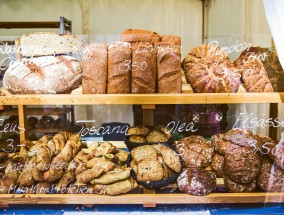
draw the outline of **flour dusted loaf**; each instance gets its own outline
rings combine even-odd
[[[82,77],[82,88],[83,94],[104,94],[106,93],[107,85],[107,45],[105,44],[98,43],[94,43],[89,45],[85,48],[86,52],[84,54],[84,59],[82,67],[83,68]]]
[[[51,55],[58,54],[65,54],[71,52],[75,52],[81,50],[83,46],[83,41],[78,37],[74,35],[68,34],[61,35],[59,34],[48,32],[40,32],[36,33],[32,33],[23,35],[20,40],[21,54],[23,56],[27,56],[31,57]]]
[[[16,61],[9,67],[5,73],[3,80],[3,85],[9,92],[17,94],[48,94],[65,93],[73,89],[78,87],[81,83],[81,70],[80,62],[74,58],[69,56],[43,56],[45,57],[40,57],[28,59],[22,59],[22,61]]]
[[[155,43],[160,41],[160,35],[155,32],[147,30],[133,29],[128,29],[121,32],[120,37],[120,41],[125,42],[146,42]]]
[[[178,186],[180,191],[187,193],[192,195],[201,196],[207,195],[212,192],[216,189],[216,177],[214,173],[203,169],[188,168],[190,169],[185,169],[180,175],[177,180]]]
[[[253,181],[248,183],[242,184],[244,183],[238,183],[232,180],[228,175],[224,175],[224,184],[228,192],[234,193],[249,192],[253,192],[256,188],[257,186],[256,179],[252,180]]]
[[[108,44],[108,79],[107,92],[110,94],[123,94],[130,93],[131,85],[130,86],[131,78],[131,44],[126,42],[116,42]]]
[[[233,63],[229,59],[225,52],[222,51],[219,47],[211,45],[201,45],[201,46],[194,48],[185,58],[182,63],[182,67],[185,73],[186,80],[192,87],[194,92],[199,93],[233,93],[238,91],[240,84],[240,74],[236,71]]]
[[[181,38],[176,36],[161,36],[161,42],[156,43],[157,49],[157,71],[158,93],[181,93],[182,87],[181,61],[181,55],[180,51],[181,43]]]
[[[156,53],[152,44],[148,42],[137,42],[132,44],[132,64],[134,64],[138,66],[136,67],[132,66],[132,73],[131,92],[136,94],[147,93],[155,93],[156,87]]]

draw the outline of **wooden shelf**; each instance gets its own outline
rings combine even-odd
[[[0,93],[0,105],[73,105],[87,105],[110,104],[227,104],[250,103],[280,103],[284,102],[284,93],[232,93],[228,94],[224,93],[191,93],[169,94],[93,94],[91,95],[78,93],[72,94],[48,95],[38,95],[34,94],[30,95],[16,95]]]
[[[28,116],[33,115],[33,116],[38,115],[59,115],[64,112],[64,109],[62,108],[43,107],[41,108],[31,108],[27,107],[26,109],[26,113]],[[0,116],[5,116],[18,115],[18,110],[14,108],[10,110],[4,110],[4,111],[0,113]],[[66,109],[67,113],[70,112],[70,108],[68,106]],[[1,101],[1,97],[0,99]]]
[[[284,202],[284,193],[262,193],[213,193],[206,196],[194,196],[186,194],[127,194],[116,196],[109,196],[89,194],[0,194],[0,205],[3,204],[78,204],[82,203],[87,204],[145,204],[143,205],[152,204],[189,204],[220,203],[275,203]]]

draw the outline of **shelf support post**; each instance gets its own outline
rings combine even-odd
[[[26,107],[23,105],[18,105],[18,110],[19,122],[19,126],[23,127],[24,129],[25,127],[25,131],[20,133],[20,141],[22,141],[26,139],[26,131],[27,127],[26,124],[27,126],[26,120],[27,122],[26,117]]]

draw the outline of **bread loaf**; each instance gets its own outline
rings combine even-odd
[[[138,43],[138,42],[132,44],[132,73],[131,92],[134,93],[138,94],[143,93],[155,93],[156,85],[156,53],[152,44],[148,42],[142,42]],[[133,66],[136,65],[135,67]]]
[[[120,35],[120,41],[125,42],[146,42],[155,43],[160,41],[160,35],[155,32],[146,30],[132,29],[126,29],[128,30],[124,30]]]
[[[82,67],[83,68],[82,77],[82,88],[83,94],[104,94],[106,93],[107,85],[107,44],[94,43],[89,45],[85,48],[86,52],[84,54],[84,59]]]
[[[83,46],[83,41],[78,37],[74,35],[68,34],[62,35],[54,33],[48,32],[39,32],[37,33],[32,33],[23,35],[20,40],[21,51],[21,55],[23,56],[27,56],[31,57],[51,55],[58,54],[65,54],[71,52],[75,52],[81,50]]]
[[[80,62],[74,58],[69,56],[49,56],[45,57],[40,57],[28,59],[24,59],[21,61],[16,61],[9,67],[5,73],[3,80],[3,84],[6,89],[10,92],[16,94],[47,94],[66,93],[71,90],[78,87],[81,83],[81,69]]]
[[[108,79],[107,92],[110,94],[120,94],[118,93],[125,94],[130,93],[131,69],[131,44],[126,42],[114,42],[116,43],[112,43],[108,44]]]
[[[180,51],[181,41],[180,37],[174,36],[163,36],[160,43],[156,43],[157,47],[157,68],[158,90],[159,93],[181,93],[182,87],[181,61],[181,55]]]

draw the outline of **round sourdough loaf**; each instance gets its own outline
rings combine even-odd
[[[74,58],[70,56],[43,56],[45,57],[30,58],[26,58],[21,61],[16,61],[9,67],[5,73],[3,80],[3,84],[6,89],[10,92],[16,94],[46,94],[67,93],[71,90],[78,87],[81,83],[81,66],[79,61]]]

